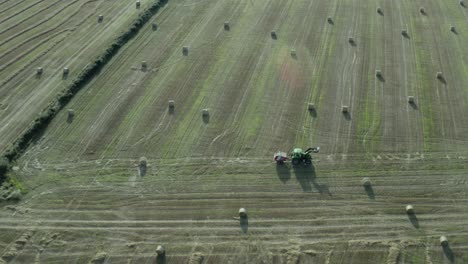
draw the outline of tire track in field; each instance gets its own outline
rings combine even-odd
[[[17,16],[27,11],[33,7],[43,2],[43,0],[40,0],[26,7],[18,12],[14,13],[13,14],[2,19],[0,19],[0,24],[1,24],[16,16]],[[0,35],[1,34],[6,31],[19,24],[16,24],[12,26],[0,31]],[[51,4],[51,5],[39,11],[42,11],[56,4],[61,1],[58,1]],[[34,14],[30,16],[22,19],[21,23],[34,16]]]
[[[58,10],[51,15],[46,18],[27,28],[19,32],[8,37],[1,42],[0,43],[0,47],[4,45],[14,39],[30,31],[47,22],[54,18],[58,15],[63,11],[71,6],[76,3],[80,1],[81,0],[74,0],[68,3],[63,7]],[[68,18],[64,18],[59,24],[54,27],[53,27],[48,30],[39,33],[32,37],[32,38],[36,38],[36,37],[44,34],[53,30],[57,28],[66,21],[68,20]],[[94,1],[96,0],[92,0],[90,1]]]
[[[0,10],[0,14],[4,13],[5,12],[10,10],[11,9],[15,8],[16,6],[21,4],[27,0],[18,0],[20,1],[15,1],[15,5],[14,3],[13,5],[6,8],[7,9]],[[6,1],[3,3],[7,2],[9,1]]]

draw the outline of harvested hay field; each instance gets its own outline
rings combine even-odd
[[[374,2],[369,0],[324,1],[286,0],[249,1],[209,0],[202,1],[170,0],[66,107],[75,113],[71,122],[66,109],[58,113],[41,136],[14,164],[18,168],[9,172],[9,177],[20,183],[25,192],[19,202],[6,204],[0,212],[0,245],[4,261],[10,263],[200,263],[468,263],[468,195],[468,115],[463,114],[468,108],[468,12],[456,1],[424,1],[425,15],[420,14],[421,2],[404,0]],[[275,151],[320,145],[320,153],[314,153],[312,166],[276,165],[270,158]],[[63,67],[77,68],[63,62],[56,70],[60,76]],[[246,208],[248,216],[239,217],[239,208]],[[417,104],[408,104],[408,95],[417,98]],[[129,9],[135,12],[135,1],[128,1]],[[156,254],[158,244],[164,247],[164,254]],[[458,35],[446,29],[456,24]],[[182,47],[190,47],[190,54],[181,53]],[[32,77],[38,65],[32,65],[29,73]],[[436,78],[436,72],[443,72],[443,80]],[[407,213],[406,205],[414,206],[412,213]],[[411,34],[401,37],[403,27]],[[0,10],[13,2],[3,1]],[[113,16],[104,13],[104,23]],[[448,242],[441,245],[441,236],[445,236]],[[349,111],[342,114],[342,106],[348,106]],[[229,21],[229,31],[224,28],[224,21]],[[172,99],[177,107],[167,107]],[[376,69],[381,71],[381,78],[376,77]],[[347,42],[352,35],[354,45]]]
[[[138,15],[148,4],[142,2],[142,10],[136,10],[132,1],[78,0],[63,1],[57,0],[23,0],[17,1],[7,0],[0,2],[0,121],[0,152],[2,153],[7,149],[38,115],[55,97],[62,90],[96,57],[103,52],[105,47],[110,45],[119,32],[127,28]],[[98,14],[103,14],[105,18],[102,23],[97,23]],[[63,75],[63,70],[66,66],[70,68],[69,74]],[[37,68],[41,68],[41,73],[37,74]]]

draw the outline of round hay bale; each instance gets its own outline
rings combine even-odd
[[[144,167],[148,166],[147,165],[147,161],[146,157],[141,157],[139,160],[139,166]]]
[[[43,73],[43,69],[40,67],[39,66],[36,70],[36,74],[38,74],[39,75]]]
[[[69,70],[66,66],[63,70],[63,74],[65,75],[69,74]]]
[[[348,113],[349,111],[349,107],[347,106],[342,106],[342,112],[344,113]]]
[[[99,264],[104,263],[107,258],[108,258],[108,254],[105,252],[99,252],[92,258],[94,259],[91,259],[90,263],[95,264]]]
[[[383,14],[383,11],[381,7],[377,7],[376,11],[377,11],[378,14]]]
[[[146,61],[142,61],[141,64],[142,69],[146,69],[147,67],[147,62]]]
[[[364,177],[361,181],[361,182],[363,185],[364,186],[369,186],[371,185],[371,181],[369,177]]]
[[[381,78],[383,76],[381,70],[376,70],[375,73],[376,77]]]
[[[136,2],[136,7],[137,9],[140,8],[140,1],[138,0]]]
[[[202,109],[202,116],[206,117],[209,116],[209,109],[205,108],[207,109]]]
[[[415,103],[415,99],[414,96],[408,96],[408,103],[412,104]]]
[[[168,107],[170,108],[174,108],[175,106],[175,101],[173,100],[169,100],[168,103]]]
[[[448,239],[444,236],[441,236],[439,242],[440,240],[440,244],[443,246],[447,246],[449,242],[448,243]]]
[[[99,15],[98,18],[98,22],[102,22],[103,20],[103,15]]]
[[[158,27],[157,23],[153,22],[152,25],[152,30],[157,30],[158,28]]]
[[[451,25],[450,27],[450,31],[454,32],[455,34],[456,30],[455,26]]]
[[[188,46],[184,46],[182,49],[183,55],[188,55],[189,51],[189,47]]]
[[[408,36],[408,33],[406,29],[403,29],[401,32],[402,35],[404,36]]]
[[[311,111],[315,111],[315,105],[312,103],[308,103],[308,110]]]
[[[420,7],[419,12],[424,15],[426,14],[425,9],[422,7]]]
[[[460,0],[459,3],[461,6],[465,7],[465,3],[464,0]]]
[[[158,255],[164,255],[165,253],[165,249],[162,245],[158,245],[156,249],[157,256]]]
[[[407,205],[406,207],[406,211],[409,215],[410,214],[414,213],[414,209],[412,205]]]
[[[229,31],[230,29],[230,25],[228,21],[225,21],[224,24],[224,30]]]
[[[354,44],[355,42],[354,38],[353,37],[349,37],[348,40],[348,41],[350,44]]]
[[[297,55],[296,52],[296,50],[295,49],[291,49],[290,54],[292,55],[290,56],[294,56],[293,57]]]
[[[436,74],[436,78],[439,79],[443,79],[443,73],[441,72],[437,72]]]
[[[240,208],[239,211],[239,216],[243,218],[247,217],[247,210],[244,208]]]
[[[333,24],[334,23],[332,17],[328,17],[327,20],[327,21],[329,24]]]

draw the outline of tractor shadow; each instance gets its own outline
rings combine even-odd
[[[368,184],[370,185],[365,185],[364,188],[366,192],[368,197],[370,198],[368,199],[375,200],[375,193],[373,189],[372,185]]]
[[[312,165],[306,166],[301,164],[299,165],[293,165],[292,167],[297,180],[301,186],[302,190],[305,192],[311,192],[312,190],[311,182],[316,178],[315,167]]]
[[[279,179],[284,183],[285,183],[291,179],[291,171],[289,166],[285,164],[276,164],[276,172]]]
[[[246,217],[240,217],[240,227],[243,233],[247,233],[248,231],[249,222],[248,221],[248,216],[244,216]]]
[[[332,196],[332,194],[329,189],[328,185],[324,184],[321,184],[316,181],[316,175],[315,168],[312,164],[310,165],[301,165],[293,166],[293,169],[297,180],[301,186],[302,190],[305,192],[312,192],[312,186],[321,194],[326,194],[330,196]]]
[[[455,263],[455,256],[449,244],[442,246],[445,257],[449,260],[450,263]]]
[[[413,226],[417,229],[419,229],[420,225],[419,226],[419,221],[415,213],[413,212],[408,212],[407,214],[410,221]]]

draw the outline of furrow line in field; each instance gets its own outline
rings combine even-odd
[[[26,7],[18,12],[14,13],[13,14],[2,19],[0,19],[0,24],[1,24],[16,16],[17,16],[27,11],[33,7],[43,2],[45,0],[39,0]],[[21,23],[32,17],[38,13],[49,8],[49,7],[54,5],[60,2],[60,0],[59,0],[33,14],[30,16],[22,18],[20,22]],[[4,29],[0,31],[0,34],[18,25],[20,23],[13,25]],[[1,10],[0,13],[2,13]]]
[[[22,35],[28,32],[49,21],[54,18],[67,8],[80,1],[78,0],[74,0],[68,3],[63,7],[58,10],[51,15],[35,24],[15,34],[14,34],[0,42],[0,47],[4,45],[17,37]],[[56,26],[52,27],[45,31],[41,32],[30,38],[29,39],[29,40],[34,39],[51,31],[54,30],[63,24],[68,20],[68,17],[67,17],[61,21]],[[75,14],[79,11],[76,11],[72,14]],[[0,58],[4,57],[3,53]],[[88,0],[91,1],[97,1],[95,0]]]
[[[27,0],[20,0],[18,1],[14,1],[16,2],[12,5],[2,10],[0,10],[0,14],[1,14],[12,9],[26,1]],[[7,2],[9,1],[6,1],[3,3]],[[44,0],[40,0],[42,1]]]

